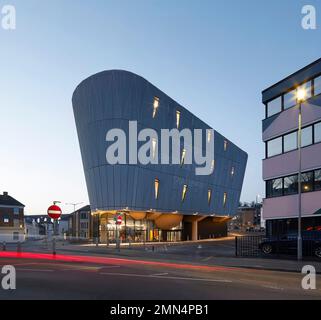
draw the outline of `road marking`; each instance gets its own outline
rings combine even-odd
[[[32,269],[22,268],[18,268],[17,271],[22,271],[37,272],[54,272],[54,270],[44,269]]]
[[[152,276],[157,276],[168,275],[168,273],[155,273],[157,274],[152,274]]]
[[[215,279],[195,278],[181,277],[154,275],[146,275],[138,274],[118,273],[110,273],[102,272],[99,274],[103,275],[122,276],[135,277],[154,278],[164,279],[177,280],[197,281],[213,282],[232,283],[232,281],[231,280],[219,279]]]
[[[214,257],[210,256],[208,257],[207,257],[201,260],[204,261],[208,261],[212,258]]]
[[[16,263],[12,265],[16,266],[14,267],[18,266],[33,265],[39,265],[39,263],[17,263],[19,264]]]
[[[263,288],[273,289],[278,290],[285,290],[283,288],[272,285],[262,285]]]

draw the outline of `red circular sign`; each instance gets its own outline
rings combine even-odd
[[[52,205],[48,208],[47,212],[48,216],[53,219],[59,219],[62,213],[62,211],[60,207],[56,205]]]
[[[117,217],[117,222],[115,223],[120,224],[122,223],[122,217],[123,216],[119,215]]]

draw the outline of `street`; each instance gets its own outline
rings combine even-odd
[[[9,291],[0,289],[0,299],[27,299],[31,300],[40,299],[132,299],[136,300],[145,299],[176,299],[180,300],[197,299],[303,299],[321,299],[321,276],[317,274],[317,290],[304,290],[300,287],[303,275],[299,273],[279,271],[256,270],[244,268],[217,266],[213,265],[208,266],[185,263],[176,263],[118,258],[112,258],[89,256],[57,255],[55,259],[50,255],[31,253],[24,253],[19,256],[15,253],[10,252],[1,254],[0,261],[0,266],[9,265],[14,265],[17,273],[17,289]]]

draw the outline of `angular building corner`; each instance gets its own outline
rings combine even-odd
[[[110,165],[106,159],[106,150],[108,146],[106,135],[109,129],[119,128],[128,134],[129,121],[137,121],[138,129],[153,128],[158,134],[161,129],[211,129],[210,127],[142,77],[130,72],[119,70],[112,70],[95,74],[79,84],[73,95],[72,102],[89,198],[94,219],[94,237],[99,237],[101,242],[112,241],[115,237],[115,225],[114,216],[121,211],[123,218],[120,228],[120,238],[124,241],[168,241],[193,240],[224,236],[227,234],[227,222],[236,212],[239,202],[247,160],[247,154],[226,138],[214,130],[215,156],[212,174],[201,176],[195,175],[195,164],[146,164],[122,164]]]

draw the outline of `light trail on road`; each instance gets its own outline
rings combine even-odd
[[[43,253],[25,252],[18,253],[5,251],[6,252],[0,252],[0,258],[11,258],[26,259],[45,260],[67,262],[82,262],[99,264],[106,265],[114,264],[123,265],[145,265],[162,267],[166,267],[178,269],[185,269],[200,271],[231,271],[244,272],[245,270],[241,268],[234,267],[214,266],[198,265],[182,263],[162,262],[157,261],[141,260],[136,260],[120,258],[110,258],[94,256],[87,256],[67,255],[55,254],[57,255]]]

